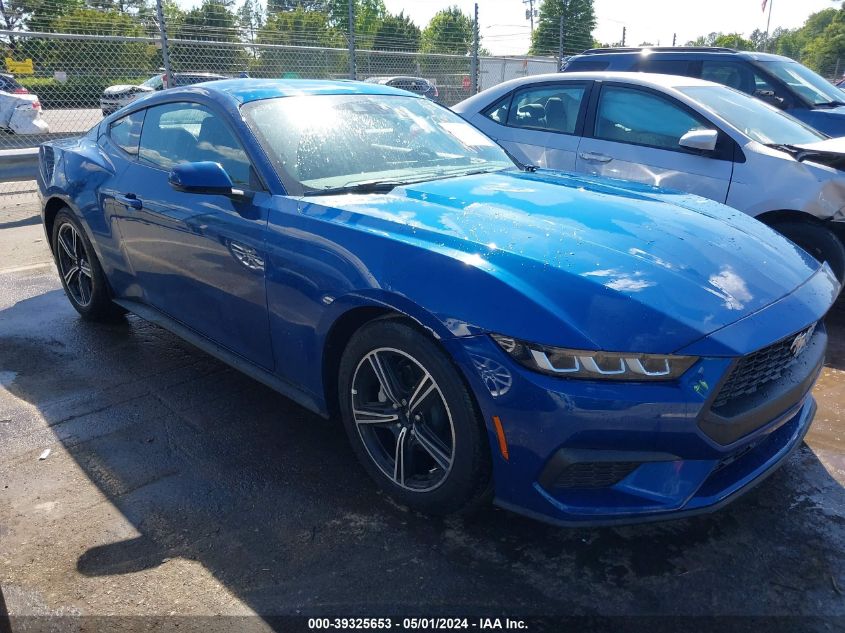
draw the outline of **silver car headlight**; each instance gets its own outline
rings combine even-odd
[[[689,356],[605,352],[551,347],[528,342],[501,335],[494,334],[492,337],[502,349],[523,366],[539,372],[557,377],[596,380],[639,381],[668,381],[677,379],[697,361],[699,357]]]

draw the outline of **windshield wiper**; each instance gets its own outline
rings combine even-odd
[[[845,102],[837,100],[827,101],[829,102],[815,103],[814,107],[831,107],[845,106]]]
[[[395,188],[410,183],[409,181],[385,181],[375,180],[355,183],[350,183],[340,186],[321,189],[315,189],[304,192],[303,196],[335,195],[349,193],[385,193],[391,191]]]

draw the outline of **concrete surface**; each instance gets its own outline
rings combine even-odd
[[[339,424],[320,420],[284,398],[137,318],[110,327],[81,322],[63,295],[33,208],[0,210],[0,596],[12,615],[202,615],[229,614],[438,615],[453,610],[489,615],[706,615],[793,616],[785,630],[770,620],[748,630],[833,631],[845,628],[845,310],[838,308],[829,319],[832,346],[828,364],[815,392],[821,406],[806,444],[767,482],[720,513],[671,523],[610,529],[556,529],[490,507],[468,520],[437,520],[412,514],[380,495],[355,461]],[[252,620],[269,628],[273,620]]]

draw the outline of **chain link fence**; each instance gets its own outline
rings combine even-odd
[[[337,31],[329,40],[316,31],[276,32],[237,29],[179,30],[180,37],[164,37],[155,20],[147,21],[133,36],[90,33],[92,26],[81,23],[70,24],[76,32],[49,32],[0,30],[0,41],[5,42],[5,57],[13,60],[10,71],[23,64],[18,71],[5,77],[8,85],[0,89],[12,94],[13,103],[38,111],[39,127],[17,131],[0,127],[0,150],[33,147],[49,140],[82,134],[119,106],[150,91],[165,87],[165,64],[169,62],[172,85],[197,80],[188,75],[201,73],[224,77],[338,79],[408,76],[424,78],[436,87],[438,101],[450,107],[479,90],[516,77],[557,70],[558,62],[555,58],[505,57],[478,57],[478,38],[474,26],[471,49],[464,55],[403,50],[413,47],[400,37],[378,43],[384,50],[364,48],[374,43],[362,37],[357,46],[354,38]],[[0,205],[32,202],[35,183],[0,183]]]

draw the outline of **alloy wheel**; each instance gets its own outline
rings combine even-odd
[[[369,456],[383,474],[399,487],[414,492],[428,492],[440,486],[450,473],[454,459],[455,431],[451,413],[442,392],[430,373],[419,361],[401,350],[390,348],[378,348],[367,353],[357,365],[352,382],[352,405],[355,427]]]
[[[66,221],[59,229],[57,239],[57,256],[58,266],[68,292],[76,303],[82,307],[86,307],[91,303],[93,296],[93,278],[89,256],[82,239],[75,227]]]

